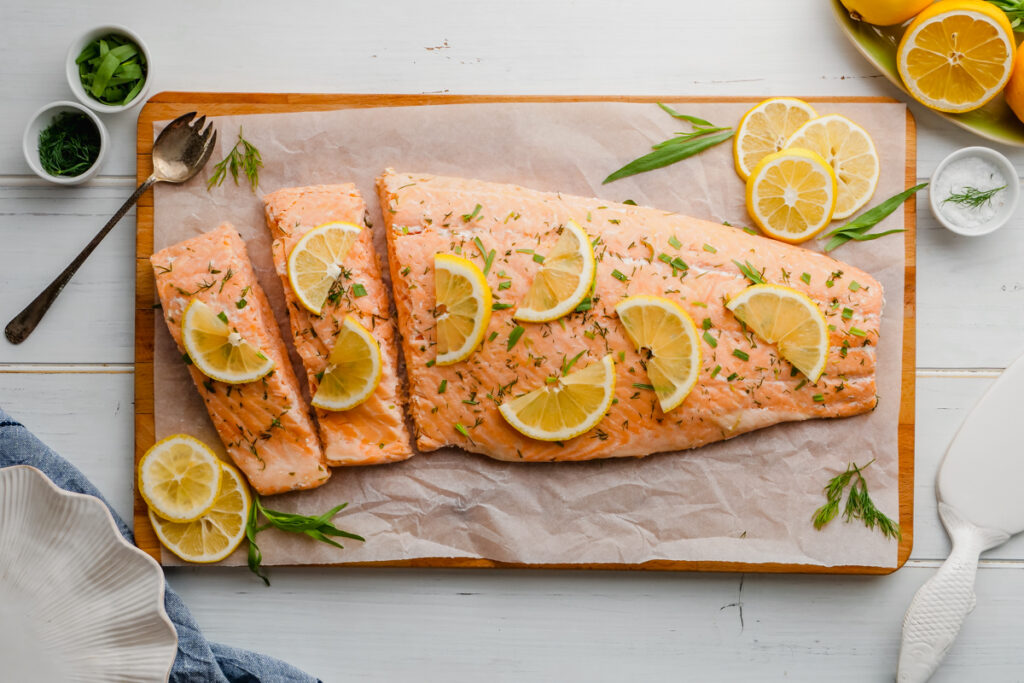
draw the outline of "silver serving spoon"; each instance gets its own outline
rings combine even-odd
[[[19,344],[29,336],[63,289],[79,268],[116,224],[151,186],[158,182],[182,183],[190,179],[204,167],[212,153],[216,140],[216,132],[212,124],[203,129],[206,117],[202,116],[193,122],[197,112],[190,112],[175,119],[162,130],[154,143],[152,152],[153,172],[134,192],[72,262],[62,272],[59,276],[14,318],[5,327],[5,336],[12,344]]]

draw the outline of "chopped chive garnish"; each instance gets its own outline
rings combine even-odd
[[[245,307],[247,305],[247,301],[244,297],[240,299],[235,304],[237,309],[241,309]]]
[[[325,373],[325,369],[315,374],[317,381],[321,381],[322,380]]]
[[[804,377],[798,384],[795,388],[795,390],[799,390],[804,386],[807,384],[808,380]]]
[[[407,276],[411,271],[411,267],[407,266],[400,271],[403,276]]]
[[[590,340],[594,340],[596,336],[596,334],[592,331],[588,331],[590,330],[584,332],[584,336],[588,339]]]
[[[714,369],[712,371],[710,375],[711,379],[717,376],[721,370],[722,369],[720,365],[716,365]]]
[[[709,330],[712,326],[712,322],[710,318],[704,318],[702,322],[702,329],[706,331],[707,330]]]
[[[677,250],[681,248],[682,244],[676,237],[674,234],[668,241],[671,246]]]
[[[852,327],[849,329],[849,333],[856,336],[864,337],[866,336],[866,332],[856,327]]]
[[[443,379],[440,383],[438,387],[437,393],[440,394],[444,394],[446,390],[447,386],[447,380]]]
[[[360,298],[367,295],[367,292],[364,286],[360,283],[356,283],[352,285],[351,289],[353,297]]]
[[[535,250],[526,248],[525,248],[514,250],[518,253],[529,254],[533,254]]]
[[[804,283],[809,285],[810,284],[811,278],[810,274],[806,272],[804,272],[800,277],[800,278]]]
[[[616,269],[612,271],[611,275],[618,280],[624,282],[629,280],[628,276]]]
[[[588,296],[575,308],[575,312],[584,312],[592,309],[593,303],[593,299]]]
[[[749,280],[755,284],[764,284],[765,282],[760,272],[748,261],[743,264],[733,259],[733,262],[744,276]]]
[[[823,394],[816,394],[812,397],[815,402],[822,403],[824,402],[824,398]]]
[[[499,292],[501,290],[509,289],[511,286],[511,281],[506,280],[499,283],[498,288]]]
[[[829,324],[828,327],[829,330],[833,332],[835,332],[837,328],[836,327],[834,324]]]
[[[676,257],[672,259],[671,264],[674,269],[684,270],[688,270],[688,266],[680,257]]]
[[[705,243],[704,245],[703,243],[703,250],[710,253],[717,253],[717,249],[713,246],[709,244]]]
[[[542,255],[535,253],[534,253],[532,257],[533,261],[537,263],[543,263],[545,259],[546,258]]]
[[[183,352],[182,357],[183,360],[186,365],[191,365],[194,363],[193,362],[188,353],[184,353]]]
[[[671,265],[672,261],[671,257],[665,253],[659,253],[657,259],[667,264]]]
[[[513,304],[508,303],[496,302],[492,302],[492,311],[496,311],[505,310],[513,307]]]
[[[751,235],[758,235],[757,231],[749,227],[744,226],[742,229],[745,233],[747,233]]]
[[[432,367],[435,365],[436,361],[435,359],[429,359],[431,360],[426,361],[426,367]]]
[[[222,311],[217,314],[217,316],[222,322],[227,323],[228,323],[228,318],[226,314]]]
[[[853,310],[845,306],[842,311],[842,318],[848,320],[852,318],[853,314]]]
[[[637,204],[634,200],[630,199],[625,199],[622,203],[626,205],[637,206]]]
[[[625,358],[625,352],[623,351],[619,351],[618,354],[618,361],[620,362],[624,362]]]
[[[509,336],[507,344],[507,350],[511,350],[516,344],[525,331],[524,327],[517,325],[512,331]]]
[[[572,366],[574,365],[585,352],[585,350],[580,352],[567,362],[563,362],[562,373],[563,376],[567,375]]]
[[[465,426],[458,422],[456,422],[454,426],[457,431],[461,434],[467,438],[471,438]]]
[[[497,331],[492,331],[488,337],[488,342],[493,342],[494,340],[498,335]]]
[[[850,291],[855,292],[859,290],[863,286],[854,280],[849,283],[848,288]]]
[[[704,331],[703,338],[712,348],[716,348],[718,344],[717,340],[707,331]]]
[[[738,373],[733,372],[725,379],[730,382],[734,380],[738,377]]]
[[[637,383],[632,383],[633,388],[651,390],[653,391],[654,389],[653,385],[649,384]]]
[[[461,216],[463,221],[467,223],[475,219],[478,215],[482,208],[481,204],[476,204],[474,209],[472,213],[468,214],[464,214]]]
[[[739,349],[732,349],[732,355],[742,360],[747,361],[749,360],[749,354]]]

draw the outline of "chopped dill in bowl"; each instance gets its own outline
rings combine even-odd
[[[89,42],[76,59],[83,88],[92,98],[105,105],[120,106],[128,104],[142,91],[147,75],[147,65],[145,56],[139,46],[126,37],[115,34],[109,34]]]
[[[87,172],[96,161],[100,152],[100,133],[93,121],[83,113],[66,111],[56,115],[49,125],[40,132],[38,149],[40,164],[45,172],[53,176],[75,177]]]

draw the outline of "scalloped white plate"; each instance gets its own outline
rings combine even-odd
[[[176,632],[164,609],[164,575],[157,562],[122,538],[108,509],[95,497],[64,491],[53,484],[40,470],[25,465],[0,469],[0,659],[3,681],[167,681],[177,648]]]

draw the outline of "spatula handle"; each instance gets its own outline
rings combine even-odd
[[[948,558],[934,575],[916,593],[905,615],[897,676],[898,683],[922,683],[932,675],[952,645],[966,616],[973,610],[976,602],[974,586],[979,557],[983,551],[1005,542],[1010,536],[1004,532],[975,526],[962,517],[955,509],[943,503],[939,503],[939,514],[952,540],[953,548]]]

